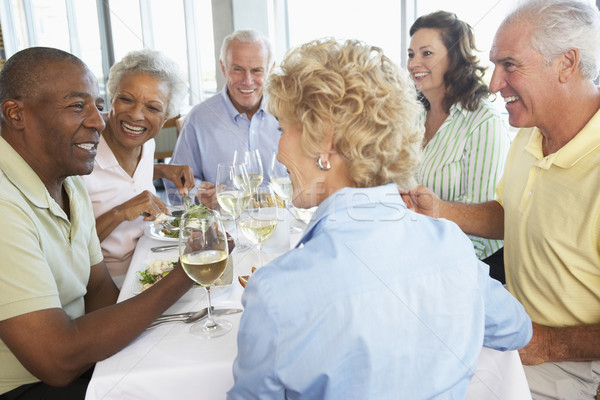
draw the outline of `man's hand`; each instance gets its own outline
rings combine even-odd
[[[216,209],[218,207],[218,203],[216,199],[216,190],[215,186],[211,183],[206,181],[200,183],[197,189],[196,195],[200,204],[203,204],[212,209]]]
[[[550,352],[552,348],[552,343],[551,336],[552,328],[546,327],[532,322],[533,332],[532,337],[528,345],[519,350],[521,360],[524,365],[536,365],[547,361],[551,361]]]
[[[187,195],[190,189],[192,189],[195,185],[193,170],[187,165],[155,164],[154,171],[154,178],[164,178],[173,182],[178,190],[179,194],[183,196]]]
[[[405,191],[399,191],[404,201],[409,209],[418,213],[435,218],[439,218],[439,209],[441,200],[437,195],[427,188],[423,186],[419,186],[407,192]]]

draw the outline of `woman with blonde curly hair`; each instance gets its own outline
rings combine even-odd
[[[228,394],[229,399],[330,399],[463,398],[483,344],[496,349],[515,349],[525,345],[531,334],[531,323],[520,304],[496,281],[490,278],[475,256],[470,242],[457,226],[445,220],[434,220],[408,211],[397,188],[411,188],[421,152],[422,130],[418,121],[422,111],[410,78],[387,58],[380,49],[355,40],[339,43],[331,39],[310,42],[288,53],[279,70],[271,75],[267,84],[270,112],[278,118],[282,129],[277,157],[290,172],[294,193],[293,204],[300,207],[318,206],[297,247],[258,270],[249,280],[242,298],[245,310],[239,327],[238,352],[233,368],[235,384]],[[494,301],[493,313],[486,306]]]
[[[445,200],[469,203],[477,203],[495,199],[495,188],[502,175],[505,161],[510,143],[508,129],[499,112],[488,99],[490,92],[483,79],[485,68],[480,65],[476,56],[475,40],[471,27],[452,13],[443,10],[419,17],[410,28],[411,41],[408,51],[408,69],[419,91],[419,98],[425,107],[424,120],[425,129],[423,162],[417,172],[417,180]],[[472,243],[479,258],[491,266],[491,275],[504,282],[504,273],[502,253],[497,251],[503,247],[503,241],[470,236]]]

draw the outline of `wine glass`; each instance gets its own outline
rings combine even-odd
[[[263,168],[261,159],[260,154],[258,148],[253,150],[246,151],[242,151],[236,150],[234,153],[233,164],[236,165],[242,164],[246,166],[246,170],[248,174],[251,190],[253,193],[259,185],[263,182]]]
[[[252,194],[245,209],[242,212],[240,220],[240,227],[243,233],[247,238],[258,246],[259,266],[262,267],[262,249],[263,243],[271,237],[275,231],[278,222],[277,201],[271,188],[267,185],[258,186]]]
[[[239,227],[239,218],[241,213],[249,199],[251,190],[248,174],[244,164],[235,165],[233,164],[218,164],[216,178],[216,192],[217,200],[222,210],[231,215],[234,219],[235,231],[235,235],[234,239],[236,244],[234,251],[238,252],[248,250],[249,246],[240,242],[238,227]]]
[[[272,152],[270,167],[270,183],[272,188],[275,193],[282,201],[285,207],[291,215],[295,215],[291,211],[293,205],[291,201],[293,192],[293,189],[290,177],[286,167],[277,160],[277,152]],[[290,230],[296,232],[302,231],[301,229],[293,225],[290,225]]]
[[[202,338],[212,338],[224,335],[231,330],[232,325],[227,321],[217,321],[212,316],[212,308],[210,296],[210,287],[223,273],[227,265],[228,253],[227,236],[218,212],[213,211],[206,207],[196,207],[182,214],[180,225],[179,246],[180,261],[184,270],[190,278],[206,289],[208,301],[208,311],[206,323],[196,323],[189,329],[192,335]]]

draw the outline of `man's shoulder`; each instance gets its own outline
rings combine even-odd
[[[188,114],[189,115],[201,113],[206,110],[211,109],[217,106],[223,106],[223,99],[222,94],[219,92],[205,100],[199,103],[192,108]]]

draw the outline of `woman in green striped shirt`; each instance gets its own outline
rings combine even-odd
[[[495,199],[496,182],[501,178],[510,142],[507,129],[500,114],[487,98],[491,93],[482,79],[485,69],[478,64],[473,33],[470,26],[457,18],[455,14],[441,11],[419,17],[410,29],[411,41],[409,51],[408,69],[420,93],[420,98],[426,109],[423,163],[418,171],[418,182],[429,188],[444,200],[478,203]],[[492,265],[492,259],[486,259],[503,247],[502,241],[470,236],[478,257],[490,264],[492,268],[501,270],[491,272],[502,280],[503,276],[502,258],[498,266]]]

